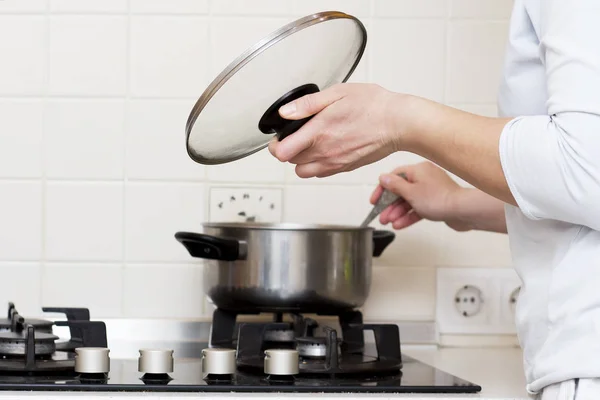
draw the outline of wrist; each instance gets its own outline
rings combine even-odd
[[[424,99],[411,95],[399,93],[393,93],[392,98],[388,105],[387,115],[391,115],[390,130],[392,133],[394,149],[397,151],[407,151],[419,154],[418,149],[418,142],[419,136],[425,129],[422,115],[427,115],[428,111],[426,110],[428,102]]]
[[[476,220],[469,211],[470,208],[468,203],[474,189],[462,187],[459,187],[448,194],[447,203],[447,208],[448,212],[446,221],[449,226],[458,231],[468,231],[477,229],[476,224]]]

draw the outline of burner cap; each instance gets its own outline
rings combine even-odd
[[[264,340],[271,342],[290,342],[294,341],[294,330],[267,330],[264,334]]]
[[[27,335],[26,330],[22,332],[0,332],[0,355],[11,356],[20,356],[25,355],[25,351],[27,343]],[[40,356],[49,355],[56,351],[55,340],[59,339],[59,337],[54,335],[42,332],[35,332],[34,344],[35,346],[35,354]]]
[[[325,358],[327,350],[326,338],[322,338],[297,338],[297,349],[299,356],[307,358]],[[340,350],[341,340],[337,340],[338,347],[338,351]]]

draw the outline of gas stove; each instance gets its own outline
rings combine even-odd
[[[130,340],[127,349],[137,344],[135,358],[112,357],[109,340],[111,329],[104,321],[92,321],[86,308],[43,308],[44,312],[64,314],[66,320],[25,319],[11,302],[6,320],[0,319],[0,390],[52,391],[137,392],[238,392],[399,393],[471,393],[481,391],[480,386],[451,375],[402,354],[399,327],[393,324],[364,324],[360,312],[351,310],[338,314],[334,322],[325,322],[299,314],[286,315],[276,314],[268,321],[240,322],[236,313],[219,309],[215,310],[208,335],[184,350],[178,338],[161,337],[159,347],[141,347],[142,341]],[[68,329],[70,338],[62,341],[54,331],[59,328]],[[144,336],[145,330],[128,333],[132,336]],[[192,330],[199,330],[197,323]],[[367,340],[370,334],[374,340]]]

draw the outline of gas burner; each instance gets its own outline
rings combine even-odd
[[[53,323],[52,321],[37,319],[26,319],[19,315],[13,302],[9,303],[8,311],[6,319],[0,319],[0,332],[9,332],[15,329],[14,324],[19,322],[24,325],[29,325],[35,327],[37,332],[52,333],[52,329]]]
[[[89,320],[89,313],[88,309],[72,308],[42,308],[46,312],[59,312],[67,315],[67,321],[58,321],[54,323],[49,321],[26,319],[18,313],[13,303],[9,303],[8,315],[10,319],[4,324],[5,330],[0,332],[0,373],[26,373],[31,374],[40,373],[44,374],[57,373],[75,373],[75,348],[97,347],[102,348],[107,347],[106,328],[103,322]],[[52,326],[68,326],[72,335],[69,341],[61,343],[56,342],[60,338],[53,334]]]
[[[35,327],[37,332],[52,333],[52,326],[55,324],[51,321],[36,319],[23,319],[23,324]],[[0,332],[11,332],[11,319],[0,319]]]
[[[271,328],[266,331],[263,340],[274,344],[278,347],[290,347],[295,348],[295,338],[314,337],[314,331],[319,325],[314,319],[304,317],[297,313],[291,313],[292,323],[284,323],[282,313],[275,313],[273,317],[274,324],[280,324],[278,329]],[[209,343],[211,347],[218,347],[235,348],[239,334],[239,325],[237,321],[238,314],[255,315],[259,313],[238,312],[220,309],[216,309],[213,314]],[[349,352],[358,352],[364,350],[364,336],[360,327],[363,322],[362,314],[358,311],[352,310],[344,310],[336,314],[325,313],[320,315],[337,317],[341,328],[344,345]]]
[[[8,332],[0,332],[0,356],[25,356],[27,352],[27,346],[28,332]],[[42,357],[52,355],[56,350],[55,341],[59,339],[59,337],[52,334],[41,332],[35,332],[33,340],[34,346],[34,352],[36,356]]]
[[[237,339],[237,357],[236,361],[238,369],[257,374],[265,374],[266,363],[265,354],[287,355],[294,354],[298,359],[298,376],[305,376],[378,376],[399,375],[403,364],[400,349],[399,329],[397,325],[370,325],[349,323],[348,320],[362,320],[362,315],[358,312],[340,314],[342,337],[338,338],[338,332],[330,326],[321,326],[323,333],[320,337],[315,334],[317,326],[315,321],[296,316],[294,322],[240,323]],[[268,340],[274,332],[291,331],[295,332],[292,343],[273,343]],[[376,354],[365,353],[364,330],[374,331]],[[267,375],[277,375],[272,372]]]
[[[324,337],[314,337],[310,338],[296,338],[297,347],[296,348],[300,357],[307,358],[325,358],[327,353],[327,339]],[[342,341],[339,339],[337,339],[337,343],[338,353],[341,353],[341,345]]]

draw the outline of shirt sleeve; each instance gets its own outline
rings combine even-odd
[[[600,0],[543,0],[541,7],[539,36],[540,42],[540,55],[546,71],[547,103],[548,115],[516,117],[506,125],[500,137],[500,160],[510,189],[522,212],[530,219],[553,219],[586,226],[600,231]]]

